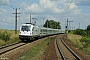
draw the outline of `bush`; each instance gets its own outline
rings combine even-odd
[[[88,37],[82,37],[80,40],[80,42],[86,42],[84,43],[90,42],[90,38]]]
[[[90,42],[90,37],[82,37],[80,40],[80,41],[84,47],[87,47]]]
[[[90,38],[90,31],[87,30],[86,33],[87,31],[87,36],[89,36]]]
[[[0,32],[0,39],[4,40],[5,42],[9,40],[10,40],[10,38],[11,34],[6,32],[5,30],[4,32]]]
[[[83,30],[81,29],[76,29],[74,32],[74,34],[85,36],[88,34]]]

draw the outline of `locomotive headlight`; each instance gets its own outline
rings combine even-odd
[[[31,32],[30,35],[32,34]]]
[[[31,36],[31,33],[30,34]]]

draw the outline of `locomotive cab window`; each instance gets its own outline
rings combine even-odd
[[[32,31],[34,31],[34,27],[33,26]]]
[[[30,31],[30,26],[22,26],[21,31]]]

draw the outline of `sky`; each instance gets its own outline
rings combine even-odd
[[[19,29],[21,25],[21,24],[25,23],[30,22],[30,15],[31,13],[32,18],[37,18],[37,21],[36,19],[32,19],[32,23],[34,23],[36,20],[36,25],[41,26],[44,24],[47,19],[50,20],[54,20],[58,22],[60,22],[61,27],[64,31],[65,29],[65,27],[67,23],[66,22],[68,18],[68,21],[72,21],[70,22],[68,22],[69,29],[78,29],[76,28],[86,29],[86,28],[90,23],[90,0],[0,0],[0,28],[5,29],[14,30],[15,28],[15,14],[11,14],[14,13],[15,13],[15,9],[17,8],[18,12],[19,13],[22,13],[17,15],[19,16],[17,17],[18,23],[18,31]]]

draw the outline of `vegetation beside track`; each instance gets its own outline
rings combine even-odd
[[[90,60],[90,30],[88,30],[88,26],[86,30],[81,29],[77,29],[69,32],[70,34],[67,36],[69,37],[68,39],[75,47],[76,45],[76,48],[80,50],[89,57]]]
[[[22,55],[22,56],[17,59],[19,60],[38,60],[43,59],[46,53],[46,49],[49,44],[49,42],[53,39],[51,38],[47,38],[47,39],[43,41],[39,44],[33,47],[28,51]]]
[[[19,39],[18,32],[16,35],[14,30],[6,30],[0,29],[0,46],[2,46],[16,42],[20,41]]]

